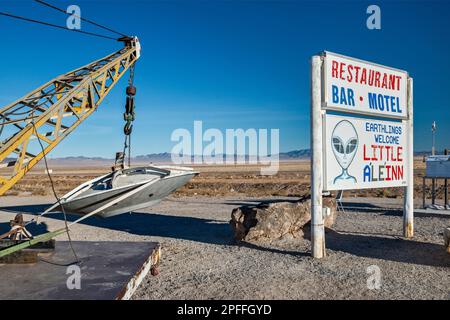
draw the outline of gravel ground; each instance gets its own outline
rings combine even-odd
[[[162,261],[159,275],[155,277],[148,275],[135,293],[134,299],[450,299],[450,255],[444,252],[442,230],[450,224],[450,216],[426,214],[416,214],[414,240],[406,240],[400,237],[402,230],[402,221],[400,200],[395,199],[357,198],[346,199],[346,212],[340,212],[333,230],[326,230],[327,257],[319,261],[309,257],[310,244],[307,232],[304,239],[276,241],[271,243],[255,243],[235,244],[228,223],[232,208],[259,200],[252,198],[225,197],[219,198],[189,197],[184,198],[169,198],[158,205],[131,215],[127,214],[103,220],[91,218],[73,227],[71,234],[74,240],[95,241],[159,241],[162,246]],[[0,207],[0,232],[7,230],[8,221],[14,217],[16,211],[37,212],[46,206],[35,205],[52,203],[52,197],[2,197]],[[372,265],[379,266],[381,273],[381,288],[374,290],[367,289],[368,276],[367,268]],[[54,215],[43,220],[37,231],[44,231],[45,227],[52,230],[63,225],[62,217]],[[31,215],[25,215],[26,220],[31,219]]]

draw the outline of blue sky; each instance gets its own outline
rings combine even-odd
[[[407,70],[414,79],[415,150],[429,150],[431,141],[431,121],[437,120],[437,149],[450,148],[450,104],[448,99],[450,87],[450,1],[390,1],[386,2],[350,1],[169,1],[115,1],[47,0],[62,8],[74,3],[81,7],[83,17],[97,21],[125,33],[139,36],[143,47],[142,56],[136,65],[137,119],[134,126],[133,151],[134,155],[170,151],[176,142],[169,141],[172,131],[178,128],[193,129],[193,120],[202,120],[205,128],[280,128],[280,151],[309,148],[309,58],[323,49]],[[0,74],[0,105],[5,105],[54,77],[106,55],[120,48],[120,43],[73,33],[0,17],[1,52],[2,70]],[[52,157],[81,155],[111,157],[123,147],[122,131],[126,81],[125,77],[114,89],[96,112],[52,152]],[[29,0],[2,0],[2,11],[65,25],[66,16]],[[382,30],[366,29],[366,7],[375,3],[381,7]],[[81,29],[114,35],[83,23]]]

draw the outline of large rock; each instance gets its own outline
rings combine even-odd
[[[447,252],[450,253],[450,227],[449,227],[444,230],[444,239],[445,247]]]
[[[264,203],[252,206],[241,206],[232,210],[230,223],[236,240],[256,241],[260,240],[279,239],[288,236],[296,238],[303,236],[302,228],[311,220],[310,205],[310,198],[304,198],[297,202],[290,202]],[[330,208],[328,214],[325,218],[325,227],[329,228],[334,224],[336,217],[336,202],[334,198],[330,197],[323,198],[323,206]]]

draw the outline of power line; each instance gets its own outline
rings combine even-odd
[[[112,32],[122,36],[126,37],[128,36],[120,32],[114,30],[110,28],[99,24],[93,21],[82,17],[77,15],[73,15],[64,10],[46,2],[41,0],[33,0],[36,2],[49,7],[70,16],[74,16],[82,20],[83,21],[90,23],[96,26]]]
[[[108,39],[117,40],[116,38],[111,37],[95,33],[80,30],[76,29],[69,29],[65,27],[57,25],[42,21],[32,19],[7,13],[5,12],[0,12],[0,15],[8,17],[25,21],[35,23],[52,27],[62,29],[67,31],[71,31],[80,33],[93,36],[100,37]]]

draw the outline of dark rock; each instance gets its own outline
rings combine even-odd
[[[447,252],[450,253],[450,227],[449,227],[444,230],[444,239],[445,247]]]
[[[235,239],[239,241],[243,240],[250,241],[282,239],[293,239],[301,237],[303,234],[302,228],[311,220],[310,201],[309,197],[305,197],[297,202],[288,202],[264,203],[252,206],[241,206],[232,210],[230,224],[233,230]],[[325,227],[329,228],[334,224],[336,217],[336,200],[330,196],[323,199],[323,206],[330,208],[329,214],[325,216]]]

